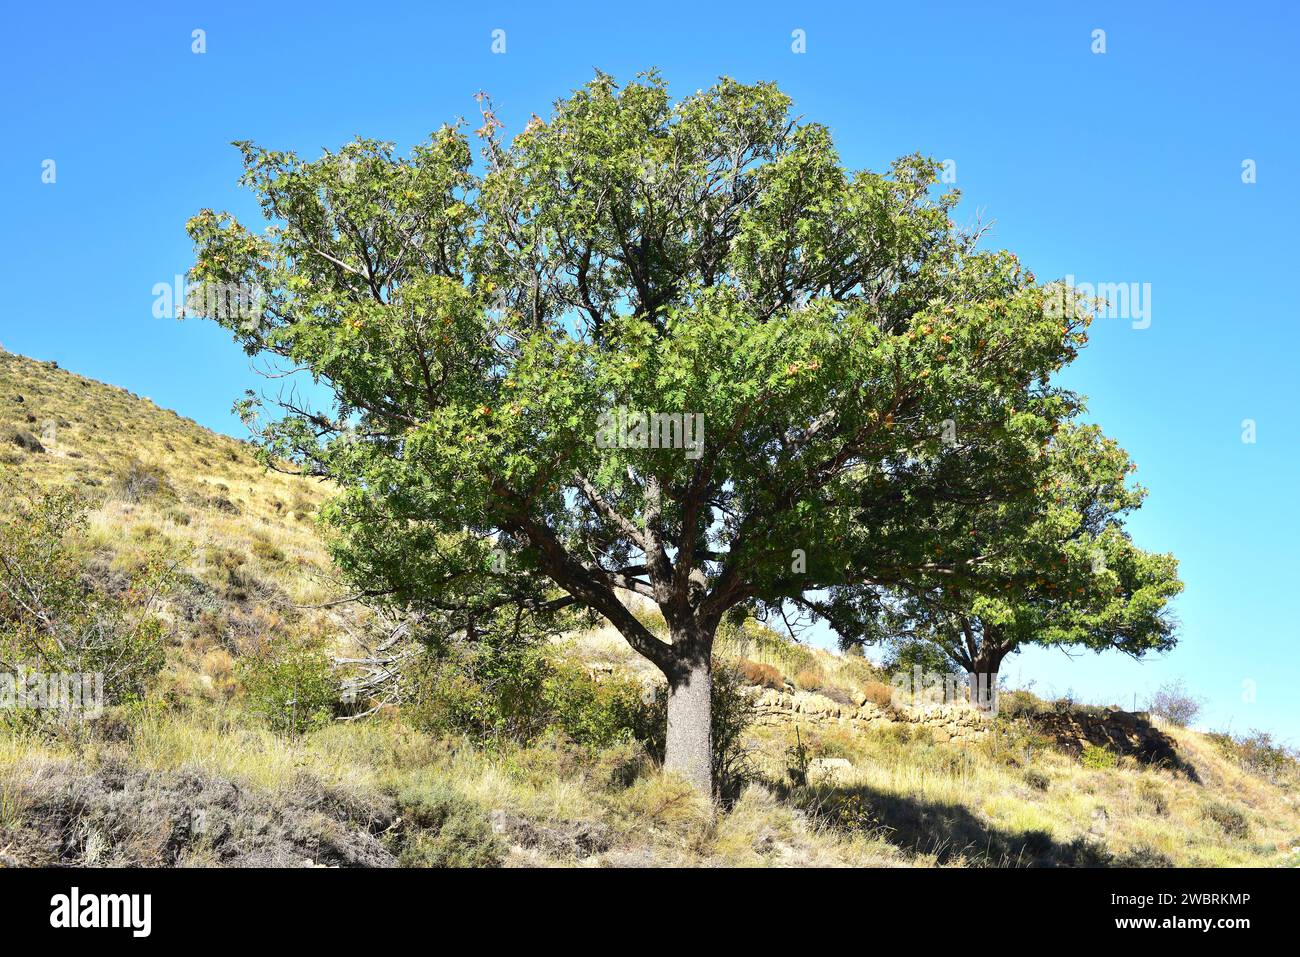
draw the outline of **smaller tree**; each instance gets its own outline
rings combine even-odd
[[[1202,710],[1203,700],[1188,691],[1182,679],[1176,679],[1161,686],[1148,702],[1148,710],[1159,717],[1179,727],[1185,727],[1194,721]]]
[[[854,628],[850,609],[831,603],[825,611],[833,622],[849,623],[848,640],[881,640],[905,645],[921,641],[940,651],[971,678],[972,701],[989,707],[1003,659],[1027,645],[1119,650],[1134,657],[1170,649],[1176,644],[1175,625],[1167,603],[1182,590],[1173,555],[1146,552],[1135,545],[1123,526],[1124,517],[1142,503],[1146,490],[1125,480],[1135,468],[1124,451],[1094,426],[1063,426],[1042,450],[1031,521],[999,504],[964,506],[936,519],[950,529],[956,545],[920,587],[882,589],[872,622]]]

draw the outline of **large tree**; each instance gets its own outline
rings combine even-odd
[[[770,610],[833,593],[864,613],[878,606],[878,590],[950,571],[954,513],[1001,503],[1006,526],[1032,523],[1045,443],[1079,404],[1049,378],[1077,353],[1082,321],[1047,309],[1043,291],[1010,253],[977,250],[978,230],[958,230],[949,217],[957,195],[938,191],[935,163],[906,156],[883,174],[845,171],[824,126],[792,120],[789,99],[774,86],[726,80],[676,103],[652,73],[622,87],[602,74],[506,142],[487,100],[482,100],[481,164],[459,125],[444,127],[403,157],[389,144],[360,139],[316,160],[238,143],[269,228],[255,233],[227,214],[204,209],[188,225],[197,248],[195,280],[254,285],[266,291],[258,319],[218,314],[250,352],[276,355],[328,385],[333,406],[318,410],[295,401],[264,428],[268,457],[335,480],[343,491],[329,509],[338,562],[365,595],[408,609],[485,616],[505,606],[536,616],[573,604],[605,618],[664,675],[669,689],[666,767],[709,787],[711,649],[722,615],[741,606]],[[668,625],[660,638],[620,601],[620,589],[651,599]],[[688,417],[657,420],[648,431],[640,413]],[[963,441],[944,441],[953,422]]]

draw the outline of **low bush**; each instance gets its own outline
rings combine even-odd
[[[6,696],[21,697],[30,704],[33,689],[47,696],[57,678],[58,704],[37,698],[36,707],[5,708],[0,713],[23,723],[65,722],[75,724],[100,707],[136,703],[143,698],[163,668],[165,627],[155,613],[158,598],[172,584],[168,565],[160,551],[142,551],[123,590],[112,593],[90,585],[82,551],[89,502],[67,489],[29,495],[26,491],[7,485],[2,489],[10,506],[0,523],[0,674],[39,679],[39,689],[12,680],[1,686]]]
[[[190,514],[185,510],[178,506],[173,506],[165,511],[164,516],[173,523],[179,526],[187,526],[191,524],[192,519]]]
[[[862,692],[868,702],[882,708],[890,708],[893,704],[893,689],[890,685],[877,681],[872,681],[863,685]]]
[[[489,637],[474,648],[431,647],[420,655],[405,669],[402,712],[416,728],[440,734],[462,735],[478,742],[530,741],[546,727],[549,717],[545,699],[544,683],[553,670],[543,648],[530,644],[518,645]]]
[[[998,716],[1012,720],[1023,717],[1028,717],[1041,713],[1045,707],[1044,703],[1037,696],[1026,690],[1000,691],[997,697]]]
[[[3,440],[14,445],[28,453],[42,453],[46,451],[41,442],[31,433],[21,429],[9,428],[4,431]]]
[[[282,563],[285,559],[285,552],[272,542],[263,538],[255,538],[252,543],[251,550],[254,555],[263,561],[273,564]]]
[[[545,646],[485,642],[480,648],[451,655],[433,648],[407,668],[403,714],[418,730],[465,736],[485,746],[511,741],[527,745],[549,729],[589,751],[639,743],[655,761],[663,763],[668,691],[662,684],[651,693],[634,677],[614,672],[597,676],[580,664],[553,659]],[[713,771],[718,793],[728,799],[737,796],[750,775],[749,753],[741,738],[754,719],[754,704],[742,670],[715,660],[712,703]]]
[[[1092,769],[1110,769],[1118,766],[1118,755],[1103,747],[1090,743],[1084,745],[1080,758],[1083,766]]]
[[[780,691],[785,689],[785,680],[779,669],[771,665],[745,659],[738,661],[737,667],[748,684]]]
[[[1051,780],[1049,776],[1043,772],[1035,768],[1028,768],[1023,771],[1023,776],[1025,783],[1035,790],[1046,792],[1050,788]]]
[[[482,807],[461,796],[444,784],[436,785],[421,781],[407,783],[396,789],[394,796],[404,820],[404,830],[392,840],[397,846],[400,866],[409,867],[448,868],[495,867],[503,860],[506,850]]]
[[[1167,797],[1163,788],[1157,782],[1144,778],[1138,782],[1137,795],[1140,801],[1150,809],[1155,815],[1162,816],[1168,812],[1169,807]]]
[[[113,473],[113,490],[117,496],[128,502],[140,502],[161,495],[171,493],[165,472],[161,467],[131,458]]]
[[[339,687],[330,662],[323,650],[304,645],[268,642],[261,651],[241,661],[239,677],[248,709],[267,723],[275,731],[294,735],[318,728],[332,720],[339,708]]]
[[[577,743],[594,748],[602,748],[635,740],[645,740],[653,734],[651,725],[657,717],[641,683],[633,678],[611,673],[598,681],[580,665],[573,663],[556,664],[543,684],[543,699],[551,715],[551,723]]]
[[[1288,779],[1300,776],[1300,764],[1296,752],[1274,741],[1271,734],[1256,730],[1242,736],[1218,733],[1207,735],[1224,753],[1246,770],[1276,784]]]
[[[799,671],[794,678],[794,684],[801,690],[809,692],[819,692],[827,682],[825,676],[820,670],[809,668]]]
[[[1234,838],[1245,838],[1249,832],[1249,824],[1244,814],[1237,808],[1225,802],[1218,800],[1211,800],[1203,806],[1203,816],[1212,821],[1228,836]]]

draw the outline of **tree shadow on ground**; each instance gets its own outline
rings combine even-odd
[[[970,866],[1016,867],[1053,867],[1172,866],[1169,861],[1149,859],[1150,855],[1114,855],[1093,835],[1082,835],[1064,844],[1042,830],[1014,832],[997,828],[959,804],[943,803],[881,791],[870,787],[817,785],[803,790],[794,800],[819,822],[842,831],[875,834],[896,847],[914,854],[933,856],[940,865],[962,862]]]

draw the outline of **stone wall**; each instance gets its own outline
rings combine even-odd
[[[820,694],[800,691],[780,691],[769,688],[755,688],[756,723],[767,726],[812,725],[823,728],[842,727],[862,730],[910,724],[923,726],[930,729],[936,741],[964,744],[979,740],[989,732],[990,718],[967,705],[936,705],[929,708],[884,708],[867,701],[857,704],[842,704]]]
[[[884,708],[861,699],[857,704],[844,704],[817,693],[789,690],[753,687],[749,690],[755,695],[756,724],[771,727],[811,726],[818,729],[842,728],[862,730],[912,724],[929,728],[935,740],[963,745],[979,741],[990,733],[993,718],[965,704],[934,705],[927,708]],[[1030,716],[1029,721],[1061,749],[1078,757],[1086,744],[1093,744],[1116,754],[1132,756],[1140,762],[1160,765],[1194,773],[1178,754],[1174,740],[1154,726],[1145,712],[1080,709],[1068,712],[1046,712]]]

